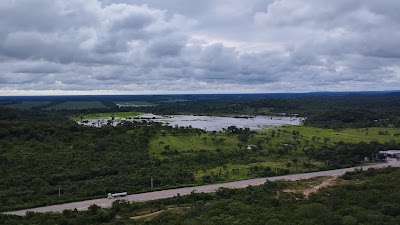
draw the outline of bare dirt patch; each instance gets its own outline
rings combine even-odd
[[[317,192],[319,189],[333,185],[338,183],[337,177],[326,177],[318,184],[310,184],[308,188],[304,189],[284,189],[283,192],[286,193],[302,193],[306,199],[312,193]]]
[[[150,213],[138,216],[130,217],[130,219],[135,220],[147,219],[148,218],[154,217],[160,214],[165,211],[166,211],[165,208],[164,210],[160,210],[155,212]]]
[[[169,207],[169,208],[157,211],[154,212],[141,215],[132,217],[130,217],[130,219],[135,220],[142,220],[152,218],[166,211],[179,211],[183,209],[187,209],[191,207]]]
[[[313,186],[303,191],[303,195],[307,198],[312,193],[316,192],[320,189],[332,185],[337,178],[338,177],[330,177],[326,180],[325,180],[321,183],[319,185]]]

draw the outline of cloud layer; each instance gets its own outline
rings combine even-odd
[[[272,92],[337,91],[362,90],[395,90],[400,86],[400,25],[400,3],[394,0],[378,1],[371,0],[359,1],[340,0],[336,1],[256,0],[249,1],[213,0],[205,3],[180,0],[159,1],[155,0],[88,0],[84,1],[72,0],[2,0],[0,6],[0,95],[20,94],[119,93],[145,94],[158,93],[217,93]]]

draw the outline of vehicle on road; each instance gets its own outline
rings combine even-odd
[[[121,197],[127,196],[127,192],[121,192],[119,193],[115,193],[111,194],[113,193],[108,193],[107,198],[112,199],[112,198]]]

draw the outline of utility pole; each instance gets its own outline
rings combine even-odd
[[[61,195],[61,190],[60,192],[61,188],[59,186],[59,198]]]
[[[153,178],[151,178],[151,189],[153,189]]]

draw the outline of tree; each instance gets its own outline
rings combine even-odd
[[[346,215],[348,216],[344,216],[341,221],[343,225],[356,225],[358,222],[357,218],[354,217],[350,215]]]
[[[332,139],[329,137],[324,137],[323,140],[325,146],[327,143],[328,142]]]
[[[293,158],[292,161],[294,164],[295,165],[297,166],[298,160],[297,158]]]
[[[88,207],[88,213],[91,215],[96,215],[98,213],[101,208],[102,207],[100,207],[95,204],[91,205]]]
[[[249,137],[247,137],[249,136],[245,134],[241,134],[237,136],[237,140],[238,139],[242,142],[247,142]]]

